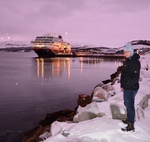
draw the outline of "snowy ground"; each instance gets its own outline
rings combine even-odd
[[[94,111],[98,111],[106,114],[102,117],[97,117],[93,119],[84,121],[78,123],[60,122],[55,121],[52,125],[51,131],[53,136],[49,137],[48,138],[49,133],[42,135],[47,139],[43,142],[150,142],[150,106],[146,107],[145,111],[144,109],[145,118],[141,116],[138,120],[136,116],[135,128],[135,132],[125,132],[121,131],[121,128],[127,126],[121,122],[122,121],[116,119],[112,119],[111,115],[110,106],[111,103],[115,103],[120,105],[120,106],[124,107],[123,102],[122,94],[123,94],[120,89],[120,84],[115,82],[114,86],[116,94],[116,95],[108,99],[108,101],[100,103],[96,102],[91,103],[87,106],[90,111]],[[142,56],[141,57],[140,62],[141,60],[141,67],[142,65],[141,71],[140,88],[136,97],[135,107],[137,108],[138,104],[141,100],[146,94],[150,94],[150,54],[146,54],[148,55]],[[149,66],[149,70],[144,69]],[[91,110],[89,108],[93,108]]]

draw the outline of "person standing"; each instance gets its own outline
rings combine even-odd
[[[121,84],[121,88],[123,92],[124,104],[126,108],[127,112],[127,121],[126,121],[128,125],[124,128],[121,129],[124,131],[133,131],[135,130],[134,126],[135,118],[135,109],[134,105],[135,99],[135,95],[137,94],[139,87],[139,83],[140,71],[141,65],[139,59],[140,59],[140,55],[136,53],[134,53],[134,51],[132,47],[132,45],[129,41],[124,47],[124,55],[126,59],[125,60],[122,67],[121,78],[120,82]]]

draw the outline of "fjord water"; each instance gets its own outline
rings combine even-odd
[[[40,120],[44,119],[47,113],[49,113],[67,108],[72,109],[76,107],[77,103],[77,99],[79,94],[85,94],[90,95],[94,87],[102,81],[105,80],[110,79],[110,75],[116,71],[118,66],[122,65],[121,64],[120,60],[114,60],[98,58],[48,58],[44,59],[42,58],[38,58],[34,52],[23,53],[7,52],[1,52],[0,55],[0,127],[0,133],[10,130],[13,131],[23,131],[31,129],[37,125]]]

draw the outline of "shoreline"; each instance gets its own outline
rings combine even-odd
[[[68,109],[66,109],[58,111],[51,113],[47,113],[44,119],[38,122],[40,123],[37,126],[30,130],[25,132],[24,134],[24,138],[23,138],[22,142],[31,142],[38,141],[42,140],[39,138],[42,134],[46,133],[50,133],[51,129],[51,125],[54,121],[63,122],[73,122],[74,117],[77,113],[77,110],[79,106],[84,107],[89,104],[92,103],[93,96],[94,92],[93,92],[95,88],[103,85],[105,90],[107,90],[107,84],[111,83],[111,84],[115,83],[116,79],[120,73],[121,70],[121,66],[119,66],[116,71],[116,72],[110,75],[110,79],[108,79],[101,82],[104,84],[99,84],[94,87],[93,90],[90,95],[84,94],[79,94],[78,97],[77,102],[77,106],[75,106],[74,110]]]

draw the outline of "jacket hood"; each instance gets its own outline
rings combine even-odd
[[[140,59],[140,55],[136,53],[132,56],[132,59],[136,59],[136,60]]]

